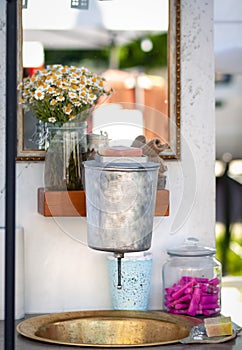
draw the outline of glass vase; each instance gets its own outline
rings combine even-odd
[[[45,160],[45,171],[44,173],[45,189],[50,190],[84,190],[83,169],[82,162],[86,160],[87,154],[87,137],[86,133],[87,127],[87,122],[69,122],[60,127],[48,125],[47,129],[48,137],[47,148]]]

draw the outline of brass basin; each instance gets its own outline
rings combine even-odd
[[[200,323],[197,319],[181,316],[172,315],[156,311],[129,311],[107,310],[97,311],[86,311],[49,314],[42,316],[30,318],[23,321],[17,326],[17,331],[24,336],[39,341],[66,345],[100,347],[128,347],[149,346],[176,343],[189,335],[190,330],[194,325]]]

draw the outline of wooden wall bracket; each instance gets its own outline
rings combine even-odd
[[[43,188],[38,188],[38,213],[46,217],[57,216],[71,217],[76,216],[86,216],[86,203],[85,192],[80,190],[78,191],[48,191]],[[169,216],[169,191],[165,189],[161,190],[157,190],[156,201],[155,216]]]

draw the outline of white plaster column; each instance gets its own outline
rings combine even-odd
[[[171,195],[171,218],[172,222],[169,239],[175,242],[174,234],[180,242],[184,236],[192,235],[200,239],[207,245],[215,245],[215,164],[215,128],[214,77],[215,73],[214,68],[213,13],[213,1],[199,0],[181,0],[181,161],[169,163],[169,176]]]
[[[168,161],[168,185],[170,192],[170,216],[165,218],[155,218],[152,249],[154,264],[151,291],[151,308],[160,308],[162,304],[162,266],[167,257],[166,250],[183,243],[185,238],[189,236],[198,238],[202,245],[214,247],[215,243],[215,120],[214,97],[214,83],[213,14],[213,1],[201,0],[181,0],[181,134],[181,159],[177,161]]]

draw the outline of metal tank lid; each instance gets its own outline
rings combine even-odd
[[[196,238],[192,237],[188,237],[185,241],[183,245],[169,249],[168,248],[167,253],[171,256],[189,257],[206,256],[210,256],[215,254],[216,253],[216,249],[199,245],[199,240]]]
[[[129,171],[136,170],[134,171],[150,170],[154,169],[154,170],[160,167],[160,163],[150,162],[136,161],[137,157],[134,162],[128,161],[126,162],[123,158],[125,157],[119,157],[121,158],[117,158],[115,161],[107,162],[100,162],[96,160],[92,160],[83,162],[85,167],[96,168],[100,168],[104,170],[112,170]],[[131,157],[128,159],[132,159]]]

